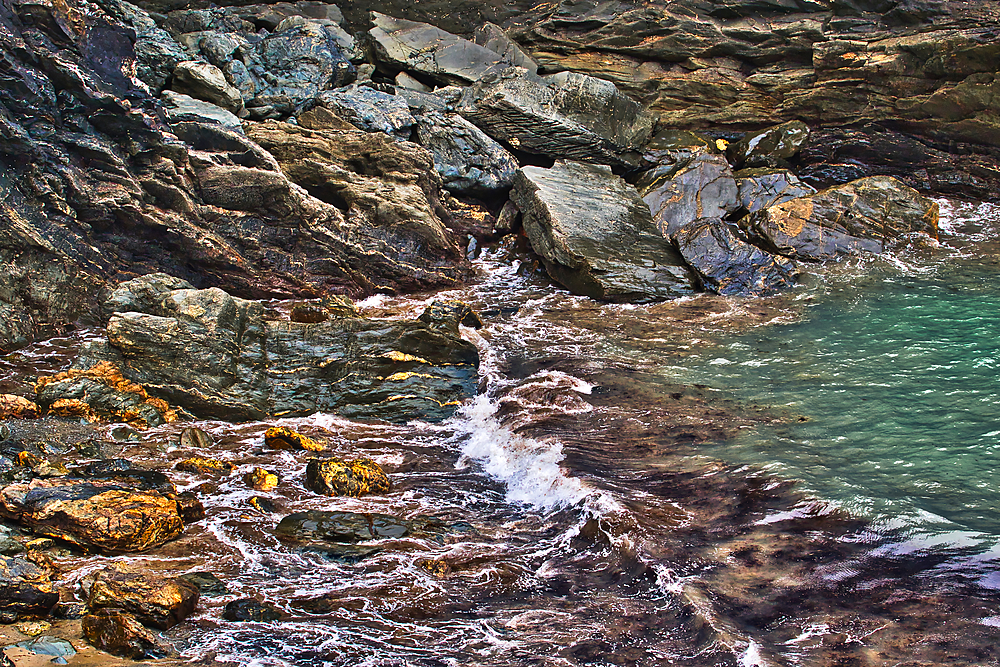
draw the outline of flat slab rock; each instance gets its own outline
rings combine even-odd
[[[634,188],[605,167],[571,162],[557,162],[554,168],[526,167],[518,171],[511,197],[522,211],[524,227],[534,250],[542,257],[551,276],[573,292],[608,301],[649,301],[673,298],[695,292],[693,280],[683,260],[668,240],[659,233],[645,203]]]

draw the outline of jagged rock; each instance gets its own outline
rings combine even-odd
[[[98,612],[86,615],[81,619],[83,636],[93,646],[110,654],[135,660],[167,657],[173,655],[175,651],[142,625],[134,616],[119,609],[103,609]]]
[[[704,288],[714,293],[726,295],[764,296],[794,286],[799,272],[795,262],[787,258],[774,255],[752,245],[743,238],[735,225],[716,218],[689,223],[673,234],[673,238],[680,253],[698,275]]]
[[[92,613],[102,609],[121,609],[131,614],[143,624],[163,630],[169,629],[183,620],[193,612],[199,597],[199,589],[193,584],[179,578],[168,578],[142,571],[142,563],[116,563],[97,572],[89,587],[87,605]]]
[[[306,487],[318,493],[333,496],[347,496],[358,497],[362,495],[374,493],[387,493],[390,489],[390,481],[379,465],[369,459],[364,458],[348,462],[332,459],[325,460],[315,459],[308,460],[306,474]]]
[[[813,261],[835,260],[863,252],[880,254],[906,234],[923,233],[937,239],[938,204],[890,177],[870,177],[818,192],[813,195],[787,201],[751,214],[740,221],[740,226],[755,243],[792,258]]]
[[[0,419],[32,419],[37,418],[40,414],[40,409],[38,405],[32,401],[20,396],[9,394],[0,394]]]
[[[285,615],[272,604],[249,598],[242,598],[228,603],[223,612],[223,618],[230,621],[239,622],[265,622],[281,620]]]
[[[241,93],[227,81],[222,71],[217,67],[209,63],[194,61],[185,61],[176,66],[173,75],[172,86],[174,90],[211,103],[235,114],[239,114],[243,110],[244,104]]]
[[[211,435],[201,429],[194,427],[189,427],[182,430],[178,439],[178,446],[183,449],[195,449],[200,451],[204,451],[211,447],[214,441]]]
[[[271,427],[265,433],[264,438],[265,446],[271,449],[298,451],[311,451],[316,452],[325,450],[325,445],[285,427]]]
[[[294,322],[314,324],[322,322],[330,319],[330,312],[322,304],[306,303],[294,305],[289,313],[289,319]]]
[[[176,65],[190,59],[178,43],[164,30],[158,26],[154,20],[147,12],[124,0],[100,0],[97,4],[109,14],[134,30],[136,35],[134,44],[136,63],[136,76],[155,93],[160,93],[172,76]]]
[[[176,502],[155,492],[138,491],[110,481],[67,479],[37,479],[27,483],[10,484],[0,491],[0,514],[17,521],[39,534],[64,540],[85,549],[105,553],[124,553],[149,549],[179,536],[183,529]]]
[[[242,122],[237,116],[215,104],[199,100],[184,94],[169,90],[165,90],[161,96],[164,110],[168,123],[173,124],[183,122],[216,123],[233,131],[243,133]]]
[[[394,81],[396,86],[402,88],[420,92],[429,93],[433,91],[433,86],[427,85],[414,78],[405,72],[400,72],[395,75]]]
[[[270,491],[277,487],[280,481],[278,475],[259,467],[255,467],[251,472],[244,475],[244,481],[248,487],[252,488],[257,491],[264,492]]]
[[[758,132],[747,133],[740,141],[730,144],[726,150],[726,156],[735,169],[780,166],[784,161],[794,156],[808,139],[810,131],[808,126],[800,121],[792,121]]]
[[[640,191],[651,212],[656,225],[663,236],[668,238],[688,224],[700,218],[721,218],[736,210],[738,205],[737,186],[729,165],[723,157],[705,152],[697,152],[689,162],[668,163],[664,168],[653,169],[645,175]]]
[[[51,568],[39,563],[30,554],[26,556],[0,556],[0,612],[14,616],[46,616],[59,600],[59,594],[54,589],[51,582]]]
[[[694,292],[692,279],[680,256],[667,239],[659,234],[647,207],[633,187],[604,167],[559,161],[552,169],[525,167],[518,172],[511,197],[523,214],[523,225],[534,249],[543,259],[550,275],[572,291],[599,299],[615,301],[644,301],[672,298]]]
[[[393,18],[373,11],[371,15],[374,26],[369,32],[379,64],[398,70],[405,70],[418,73],[444,85],[455,84],[462,85],[476,81],[491,68],[506,62],[500,54],[428,24]]]
[[[477,329],[483,327],[483,322],[479,315],[466,303],[456,300],[440,301],[435,299],[418,318],[435,329],[442,329],[455,335],[459,335],[459,325]]]
[[[543,77],[529,74],[524,68],[513,67],[490,73],[462,92],[456,111],[492,137],[505,142],[519,150],[563,159],[606,164],[627,164],[636,160],[629,154],[642,146],[650,136],[653,120],[636,102],[623,94],[610,82],[574,72],[563,72]]]
[[[738,172],[734,174],[738,190],[738,198],[740,207],[749,213],[797,198],[806,196],[816,193],[815,189],[799,180],[793,173],[786,171],[766,169],[751,169]]]
[[[475,30],[473,42],[499,55],[504,62],[516,66],[525,68],[531,74],[537,73],[538,66],[515,42],[511,40],[501,27],[491,22],[486,22]]]
[[[102,304],[106,319],[116,312],[145,312],[153,314],[159,313],[160,301],[171,291],[181,289],[194,289],[193,285],[187,281],[161,272],[157,272],[120,283],[108,292]]]
[[[192,491],[187,491],[176,494],[175,499],[178,513],[184,523],[186,524],[199,521],[206,517],[206,512],[204,507],[197,495]]]
[[[508,188],[512,185],[514,175],[519,166],[513,155],[474,125],[457,114],[428,111],[416,115],[418,142],[434,155],[434,166],[441,178],[444,187],[457,194],[480,195]]]
[[[228,474],[232,472],[235,466],[231,463],[214,459],[197,456],[180,461],[174,465],[174,469],[195,474],[208,475]]]
[[[415,121],[405,100],[394,95],[375,90],[366,86],[353,86],[332,91],[328,91],[318,94],[313,103],[326,109],[352,126],[367,132],[381,132],[402,140],[410,140]]]

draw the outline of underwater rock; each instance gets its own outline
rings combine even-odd
[[[193,449],[201,451],[206,450],[213,445],[214,441],[211,435],[201,429],[194,427],[189,427],[182,430],[178,439],[178,446],[183,449]]]
[[[0,420],[15,419],[33,419],[40,416],[40,409],[38,405],[32,401],[20,396],[9,394],[0,394]]]
[[[443,528],[443,522],[423,517],[410,520],[402,519],[384,514],[311,510],[292,514],[283,518],[276,527],[276,534],[283,540],[310,544],[321,543],[353,544],[378,539],[401,538]]]
[[[315,452],[322,451],[326,449],[325,445],[306,436],[300,434],[286,427],[271,427],[265,432],[264,437],[265,446],[271,449],[299,451],[310,451]]]
[[[229,589],[227,585],[213,573],[207,572],[193,572],[185,574],[179,576],[178,579],[185,581],[193,585],[198,589],[201,596],[215,597],[229,594]]]
[[[222,617],[227,620],[237,622],[268,622],[281,620],[284,616],[283,612],[272,604],[267,602],[263,602],[250,598],[242,598],[228,603],[223,612]]]
[[[119,609],[103,609],[83,617],[81,621],[83,636],[91,645],[110,654],[135,660],[151,658],[164,658],[175,654],[174,649],[159,639],[156,635],[146,628],[132,615]]]
[[[59,600],[59,594],[54,589],[51,582],[52,568],[30,555],[0,556],[0,612],[14,618],[25,616],[46,616]]]
[[[379,465],[367,458],[363,458],[348,462],[332,459],[326,460],[314,459],[308,460],[306,474],[306,487],[318,493],[333,496],[349,496],[356,497],[372,493],[387,493],[390,489],[390,481]]]
[[[235,466],[231,463],[225,461],[197,456],[180,461],[174,465],[174,469],[195,474],[208,475],[213,475],[228,474],[232,472]]]
[[[165,630],[179,623],[192,613],[198,601],[200,589],[192,583],[178,578],[168,578],[144,571],[142,563],[116,563],[97,572],[90,585],[87,604],[92,613],[102,609],[121,609],[131,614],[143,624]]]

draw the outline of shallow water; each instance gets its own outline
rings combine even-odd
[[[997,307],[1000,218],[995,207],[944,204],[947,218],[941,247],[909,250],[899,260],[830,269],[819,279],[784,296],[754,300],[701,297],[651,306],[603,305],[553,289],[530,271],[488,255],[481,260],[485,280],[467,289],[416,298],[375,297],[360,305],[368,315],[419,313],[433,298],[462,298],[484,314],[485,329],[464,333],[481,348],[483,393],[447,423],[393,425],[357,422],[331,415],[239,425],[199,422],[217,441],[211,454],[238,466],[233,476],[211,480],[171,470],[174,463],[195,453],[175,446],[182,423],[149,430],[122,452],[144,465],[168,471],[180,488],[198,491],[209,513],[180,539],[137,558],[170,572],[211,570],[229,584],[231,595],[203,598],[194,618],[167,634],[190,656],[253,665],[770,665],[995,664],[1000,625],[997,459]],[[449,527],[438,536],[383,541],[379,553],[353,564],[294,550],[277,539],[273,529],[282,516],[309,508],[436,516]],[[395,486],[388,495],[358,499],[320,497],[304,489],[305,454],[263,450],[263,431],[276,422],[328,440],[335,456],[373,458],[387,470]],[[57,369],[81,337],[40,344],[0,362],[0,377]],[[274,602],[288,617],[276,623],[231,623],[220,618],[225,602],[250,595]],[[252,508],[242,475],[259,465],[280,473],[270,514]],[[114,559],[72,556],[61,559],[67,584]]]

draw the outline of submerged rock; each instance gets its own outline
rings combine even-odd
[[[552,169],[525,167],[519,171],[511,197],[523,214],[523,225],[534,250],[542,257],[550,275],[573,292],[608,301],[647,301],[673,298],[695,292],[692,279],[683,260],[668,240],[661,236],[651,218],[649,208],[633,187],[604,167],[559,161]]]
[[[880,253],[909,233],[922,233],[937,239],[938,204],[890,177],[870,177],[825,190],[809,196],[790,200],[752,213],[740,221],[740,226],[755,243],[789,257],[811,261],[838,260],[860,252]]]
[[[281,620],[284,616],[280,609],[267,602],[263,602],[250,598],[244,598],[228,602],[222,614],[224,619],[237,622],[268,622]]]
[[[13,620],[19,617],[46,616],[59,600],[59,594],[54,590],[51,580],[52,570],[44,564],[40,564],[30,556],[0,556],[0,612]]]
[[[132,615],[120,609],[103,609],[83,617],[81,621],[83,636],[91,645],[110,654],[135,660],[167,657],[175,654],[175,650],[147,629]]]
[[[213,573],[207,572],[193,572],[185,574],[179,576],[178,579],[182,580],[194,585],[198,589],[201,596],[221,596],[229,594],[229,589],[227,585]]]
[[[210,475],[228,474],[232,472],[235,466],[231,463],[225,461],[197,456],[177,462],[173,467],[178,470],[195,474]]]
[[[92,612],[104,609],[121,609],[131,614],[143,624],[165,630],[179,623],[192,613],[198,601],[199,589],[194,584],[179,578],[167,578],[142,570],[142,564],[116,563],[111,566],[99,571],[90,584],[87,603]]]
[[[194,449],[200,451],[204,451],[213,445],[214,440],[211,435],[201,429],[194,427],[189,427],[182,430],[179,436],[178,442],[178,446],[183,449]]]
[[[387,493],[390,489],[390,481],[379,465],[367,458],[346,462],[334,459],[326,460],[312,459],[307,463],[306,478],[306,487],[318,493],[333,496],[350,496],[355,497],[372,493]]]
[[[410,520],[402,519],[385,514],[344,512],[312,510],[293,514],[285,517],[280,521],[276,529],[277,536],[284,540],[312,543],[331,543],[352,544],[379,539],[393,539],[439,531],[444,528],[444,524],[438,520],[422,517]]]

